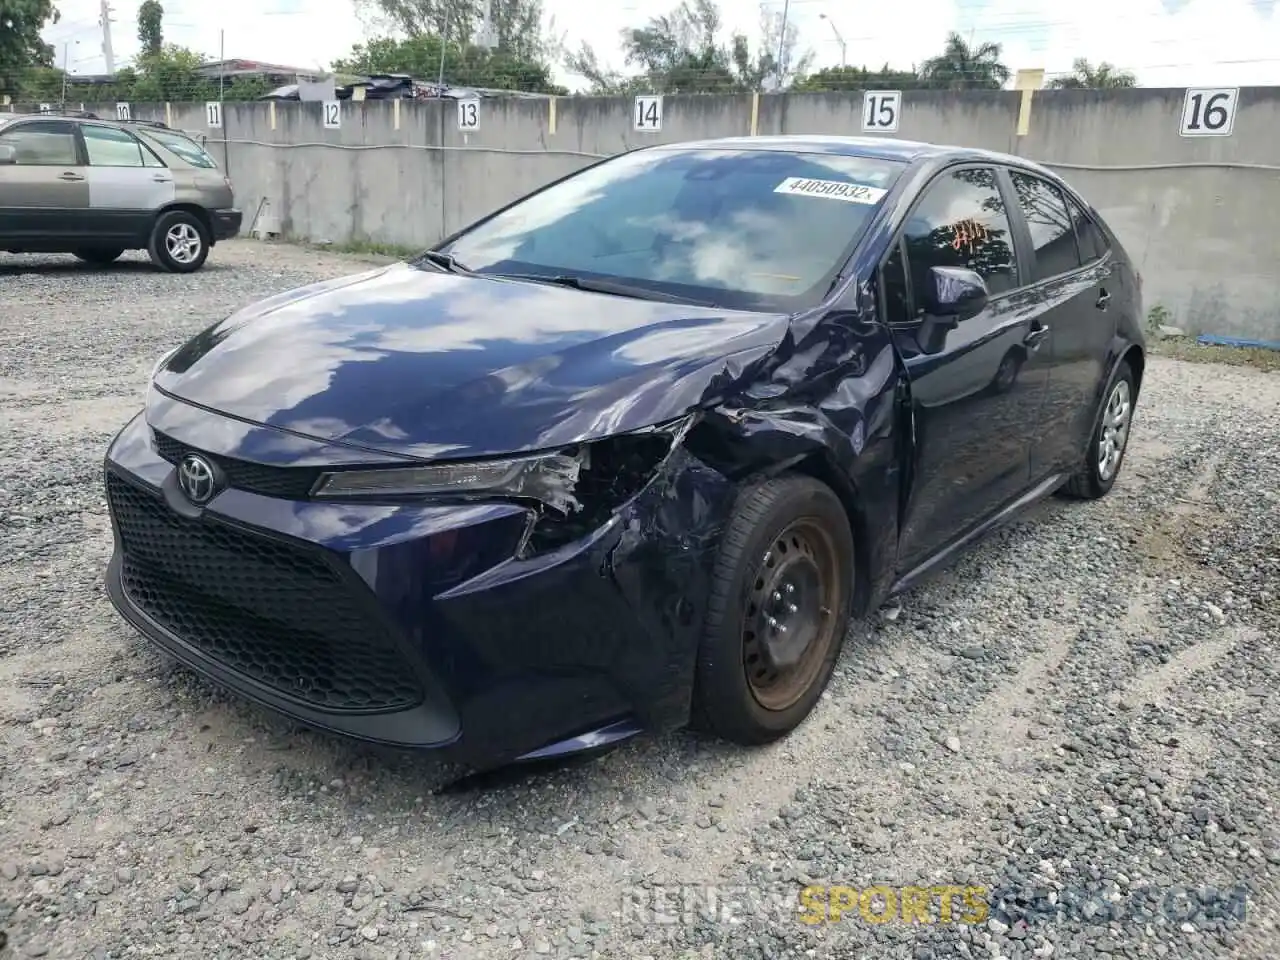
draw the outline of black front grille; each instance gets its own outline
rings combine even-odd
[[[307,498],[321,474],[321,469],[305,467],[274,467],[200,451],[160,432],[152,430],[153,443],[158,454],[167,461],[176,465],[189,453],[198,453],[219,467],[226,477],[230,487],[272,497],[298,500]]]
[[[107,491],[112,514],[123,547],[122,582],[128,597],[148,615],[190,645],[233,670],[325,710],[385,712],[408,708],[420,702],[423,695],[411,669],[382,624],[364,608],[353,591],[364,588],[324,559],[303,548],[256,536],[209,518],[194,520],[175,515],[159,497],[139,489],[112,474],[107,475]]]

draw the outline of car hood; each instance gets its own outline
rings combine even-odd
[[[695,405],[733,369],[778,345],[788,328],[788,316],[640,300],[531,283],[444,273],[404,263],[310,286],[257,303],[197,335],[160,367],[154,385],[172,396],[234,417],[316,438],[416,457],[470,457],[549,448],[647,426],[680,416]]]

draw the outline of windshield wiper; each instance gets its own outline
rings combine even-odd
[[[534,282],[562,286],[583,291],[594,292],[639,299],[709,307],[714,304],[633,285],[606,280],[569,275],[512,274],[488,274],[494,278]]]
[[[470,274],[474,272],[461,263],[452,254],[428,250],[421,254],[419,259],[424,260],[439,268],[451,273]]]

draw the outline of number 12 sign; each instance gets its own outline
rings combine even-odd
[[[1189,88],[1186,92],[1181,118],[1180,134],[1185,137],[1216,136],[1230,136],[1233,130],[1239,90],[1235,88]]]

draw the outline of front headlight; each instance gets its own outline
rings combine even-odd
[[[567,514],[578,508],[573,490],[585,461],[585,454],[554,453],[527,458],[431,465],[416,467],[334,472],[322,476],[313,495],[318,498],[396,497],[418,495],[473,495],[480,494],[536,500]]]
[[[178,351],[181,347],[175,347],[164,354],[156,361],[151,370],[143,389],[143,395],[144,405],[149,394],[150,388],[157,374],[161,369]]]
[[[524,457],[460,463],[336,471],[322,475],[312,495],[316,499],[342,500],[452,495],[470,498],[506,498],[536,502],[552,509],[541,513],[526,546],[536,550],[550,548],[577,538],[607,522],[618,508],[640,493],[656,477],[662,465],[692,426],[695,417],[686,417],[639,431],[587,442],[554,452]]]
[[[171,349],[161,356],[155,363],[152,368],[147,380],[148,387],[155,378],[157,374],[166,363],[177,353],[181,346]]]

